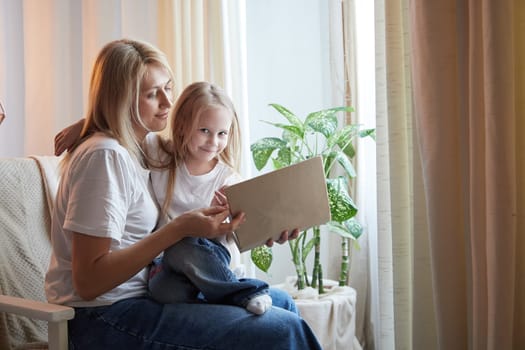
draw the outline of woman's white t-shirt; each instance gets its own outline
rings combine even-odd
[[[83,301],[73,289],[71,263],[72,231],[93,236],[111,238],[110,250],[115,251],[128,247],[152,232],[157,224],[159,213],[159,209],[153,199],[148,170],[144,169],[131,154],[114,139],[96,133],[80,145],[74,152],[64,172],[59,186],[52,220],[51,235],[53,250],[45,282],[46,295],[49,302],[74,306],[93,306],[110,304],[122,299],[144,295],[147,290],[147,268],[143,269],[124,283],[91,301]]]

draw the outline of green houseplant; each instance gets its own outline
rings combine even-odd
[[[351,160],[356,156],[354,142],[357,137],[375,137],[375,129],[361,129],[359,125],[353,124],[340,127],[337,115],[341,113],[349,113],[353,111],[353,107],[338,107],[321,110],[309,114],[302,120],[280,104],[270,104],[288,123],[279,123],[265,122],[282,130],[282,137],[264,137],[251,145],[251,152],[256,168],[261,171],[270,161],[272,169],[279,169],[316,156],[322,156],[332,221],[323,226],[330,232],[341,235],[341,269],[339,275],[339,285],[346,285],[348,281],[349,256],[350,244],[362,234],[362,227],[354,218],[358,210],[349,192],[349,181],[357,176]],[[318,289],[319,293],[324,293],[323,272],[320,258],[322,235],[322,227],[316,226],[301,232],[296,240],[288,241],[297,277],[297,289],[303,289],[308,286]],[[266,272],[271,265],[272,253],[270,248],[263,246],[252,250],[251,256],[254,263],[258,268]],[[311,277],[308,276],[307,257],[313,252],[314,256]]]

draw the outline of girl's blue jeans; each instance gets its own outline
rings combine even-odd
[[[250,299],[256,296],[268,293],[268,284],[261,280],[243,278],[239,280],[229,267],[230,261],[230,253],[221,243],[203,238],[187,237],[165,250],[160,263],[155,261],[150,271],[149,288],[152,298],[159,302],[166,303],[194,302],[202,299],[210,303],[236,305],[244,308]]]
[[[166,304],[159,303],[148,297],[126,299],[107,306],[87,308],[76,308],[75,318],[69,321],[69,348],[77,350],[87,349],[91,350],[120,349],[162,349],[185,350],[207,349],[222,350],[269,350],[293,350],[322,349],[309,327],[299,316],[293,300],[283,291],[270,288],[270,293],[274,306],[263,315],[257,316],[240,307],[205,303],[188,303]]]

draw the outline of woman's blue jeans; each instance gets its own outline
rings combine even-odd
[[[200,300],[204,300],[211,303],[235,305],[245,307],[249,300],[256,296],[268,293],[268,284],[262,280],[244,278],[238,279],[229,267],[230,261],[230,253],[221,243],[203,238],[187,237],[165,250],[160,263],[156,262],[150,271],[149,289],[152,298],[163,303],[169,303],[194,302]]]
[[[298,315],[294,302],[289,295],[280,290],[269,288],[274,306],[263,315],[257,316],[240,307],[205,303],[189,303],[167,304],[158,303],[149,297],[126,299],[107,306],[87,308],[76,308],[75,318],[69,321],[69,349],[82,350],[128,349],[126,350],[152,349],[194,350],[198,349],[231,350],[293,350],[322,349],[309,327]]]

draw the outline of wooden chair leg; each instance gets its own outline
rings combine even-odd
[[[68,336],[67,321],[61,321],[59,322],[48,322],[48,340],[49,350],[68,350]]]

